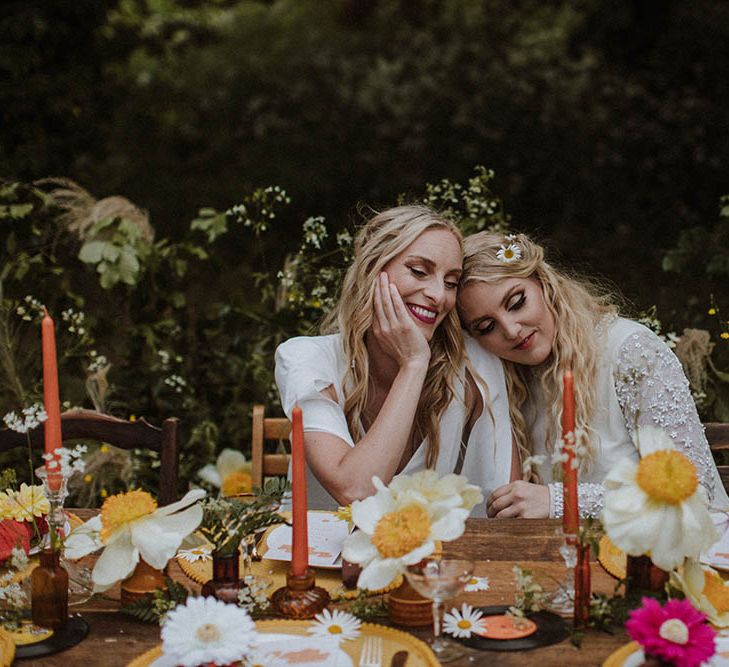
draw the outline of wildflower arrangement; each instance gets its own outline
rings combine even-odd
[[[436,541],[450,541],[459,538],[465,529],[465,521],[474,506],[484,500],[478,486],[469,484],[463,475],[450,474],[440,478],[433,470],[425,470],[411,475],[397,475],[387,487],[378,477],[371,478],[377,492],[368,498],[353,502],[351,507],[352,523],[357,529],[344,541],[342,558],[363,567],[357,583],[359,588],[373,590],[384,588],[409,567],[434,553]]]
[[[524,617],[528,613],[532,613],[540,611],[548,607],[550,603],[550,594],[546,592],[543,586],[535,579],[531,570],[516,565],[512,568],[515,576],[515,604],[509,608],[509,614],[518,617]]]
[[[650,598],[643,598],[642,607],[632,611],[626,624],[626,628],[631,638],[641,645],[646,656],[656,658],[663,664],[668,664],[677,667],[698,667],[715,654],[715,632],[707,622],[706,616],[694,608],[688,600],[670,600],[663,607],[657,600]]]
[[[251,464],[240,451],[227,448],[222,450],[214,464],[208,464],[198,471],[197,476],[211,486],[218,489],[223,496],[230,496],[252,492],[252,485]]]
[[[654,565],[669,572],[682,564],[687,557],[698,558],[700,553],[712,545],[718,536],[710,515],[704,490],[699,483],[695,467],[685,455],[676,451],[670,438],[659,429],[645,425],[637,430],[636,441],[641,457],[639,463],[625,459],[615,466],[605,478],[605,502],[602,519],[606,531],[613,543],[628,554],[634,556],[649,554]]]
[[[23,572],[28,566],[28,557],[26,551],[19,547],[13,547],[6,561],[3,571],[0,575],[0,622],[6,629],[15,629],[19,626],[25,611],[29,606],[29,601],[26,590],[19,582],[19,573]]]
[[[201,489],[195,489],[187,493],[180,501],[158,508],[155,500],[147,491],[135,490],[110,496],[104,503],[99,514],[72,531],[65,541],[65,554],[67,558],[77,559],[103,548],[103,552],[97,561],[92,572],[92,579],[95,591],[103,591],[131,574],[141,558],[154,568],[162,569],[178,550],[184,538],[195,530],[202,520],[203,510],[199,502],[207,493]]]
[[[269,526],[286,522],[278,512],[283,497],[289,489],[289,483],[276,479],[270,479],[262,489],[256,489],[256,498],[249,503],[234,497],[207,498],[202,504],[202,520],[199,531],[211,544],[213,553],[220,556],[232,554],[237,551],[241,542],[246,536],[251,535]]]

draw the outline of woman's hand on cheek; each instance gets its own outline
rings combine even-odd
[[[372,330],[380,346],[387,354],[395,359],[401,368],[411,363],[428,364],[431,352],[429,344],[424,335],[415,323],[395,286],[390,284],[387,274],[383,272],[379,277],[374,296],[374,308],[375,314]]]
[[[487,513],[489,517],[506,518],[548,518],[550,502],[549,490],[547,486],[519,480],[498,488],[492,492],[487,501]]]

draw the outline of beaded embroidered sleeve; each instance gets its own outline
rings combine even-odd
[[[632,437],[637,426],[650,425],[660,428],[669,435],[677,449],[686,455],[696,467],[700,483],[705,489],[710,503],[714,498],[713,459],[681,363],[666,345],[655,335],[647,331],[630,334],[619,349],[613,376],[617,397],[628,430]],[[602,484],[584,483],[579,485],[579,508],[581,517],[598,517],[602,511],[604,489]],[[550,484],[550,516],[557,518],[562,517],[562,490],[560,484]]]

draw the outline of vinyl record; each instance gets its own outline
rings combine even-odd
[[[16,659],[38,657],[54,654],[72,647],[80,643],[88,634],[89,630],[89,626],[86,620],[78,615],[74,615],[60,628],[53,633],[53,635],[37,643],[22,645],[16,647]]]
[[[479,636],[475,634],[468,638],[449,638],[460,642],[469,647],[481,650],[502,651],[521,651],[556,644],[568,638],[570,634],[567,620],[551,612],[543,611],[527,614],[527,617],[537,625],[536,631],[531,635],[517,639],[492,639]],[[483,613],[484,617],[504,614],[509,609],[507,605],[476,607]]]

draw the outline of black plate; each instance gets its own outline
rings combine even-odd
[[[505,651],[516,651],[527,650],[559,643],[570,636],[567,621],[554,613],[546,611],[534,612],[526,616],[537,625],[536,631],[529,636],[517,639],[505,640],[491,639],[474,635],[469,638],[456,638],[449,635],[449,639],[454,639],[470,647],[482,650]],[[502,615],[510,608],[505,605],[496,606],[476,607],[486,616]]]
[[[80,616],[75,615],[70,617],[64,626],[54,632],[52,636],[37,643],[24,645],[16,646],[16,651],[15,658],[19,659],[44,656],[56,653],[72,647],[80,643],[88,634],[89,630],[89,626],[86,620]]]

